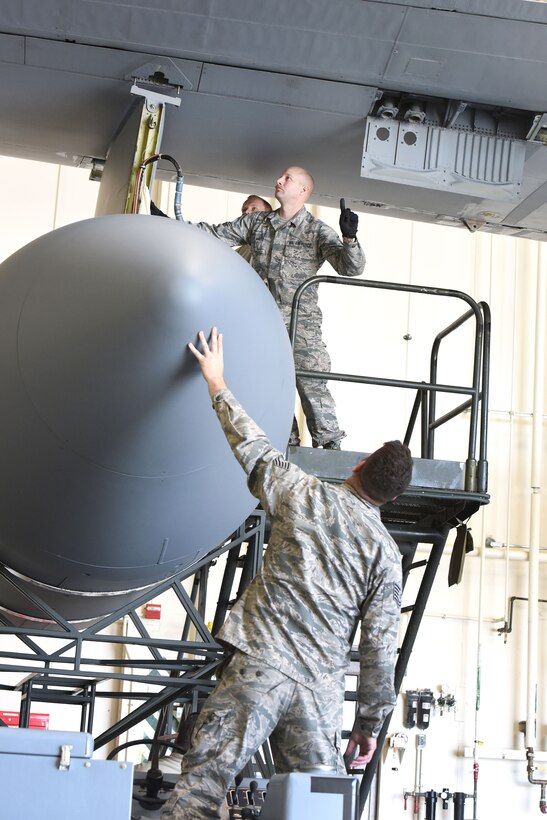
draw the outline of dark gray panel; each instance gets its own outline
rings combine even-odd
[[[429,10],[409,9],[384,76],[384,85],[436,95],[436,88],[442,87],[446,96],[479,102],[487,100],[492,103],[518,108],[543,111],[546,104],[544,88],[532,78],[547,74],[547,26]]]
[[[0,6],[0,25],[3,31],[10,32],[19,32],[34,36],[44,36],[64,39],[64,32],[72,17],[73,0],[32,0],[26,2],[3,2]]]
[[[63,74],[70,73],[87,77],[102,78],[114,80],[123,80],[141,65],[152,60],[155,54],[144,51],[140,52],[88,46],[75,43],[63,43],[32,38],[25,38],[25,65],[58,71]],[[182,59],[174,59],[173,63],[191,82],[192,87],[197,87],[202,67],[201,63]]]
[[[281,170],[291,164],[304,164],[317,178],[317,193],[324,192],[333,185],[336,189],[331,195],[340,197],[339,191],[350,185],[355,193],[363,187],[359,178],[362,142],[364,134],[364,117],[352,116],[202,94],[183,94],[182,107],[172,116],[168,111],[162,149],[178,157],[188,182],[192,178],[206,180],[213,184],[216,178],[220,188],[227,167],[232,180],[245,180],[248,186],[258,187],[270,197],[273,193],[274,182]],[[211,150],[212,136],[219,128],[223,146],[220,152]],[[272,142],[271,131],[273,121],[279,138]],[[190,140],[186,139],[191,131],[194,137]]]
[[[365,59],[371,76],[381,76],[389,50],[389,42],[395,37],[404,12],[397,6],[383,7],[373,3],[305,0],[295,3],[291,0],[280,0],[274,4],[258,3],[253,0],[215,0],[214,2],[182,4],[163,3],[161,9],[140,8],[132,12],[124,5],[109,5],[109,14],[105,16],[103,3],[88,2],[77,8],[83,13],[75,23],[78,36],[94,42],[129,48],[141,48],[143,41],[154,45],[154,51],[235,65],[255,66],[307,76],[360,79]],[[125,40],[115,36],[117,32],[123,32]]]
[[[104,157],[110,141],[120,121],[120,115],[127,106],[128,92],[125,84],[112,94],[113,80],[104,80],[98,83],[96,79],[67,74],[61,76],[59,72],[4,64],[1,68],[3,84],[2,105],[10,110],[10,116],[0,118],[0,142],[2,153],[79,166],[82,156]],[[43,90],[49,87],[57,89],[55,99]]]
[[[377,89],[365,86],[325,81],[268,72],[219,66],[209,64],[204,66],[199,85],[199,93],[204,94],[213,94],[236,99],[243,99],[286,106],[362,117],[370,110],[376,99]]]
[[[1,102],[10,115],[0,119],[0,146],[3,153],[79,165],[83,156],[103,158],[125,114],[134,98],[130,96],[131,81],[124,78],[152,57],[148,54],[127,52],[26,38],[25,66],[10,62],[0,64],[2,81]],[[176,65],[194,84],[198,83],[202,65],[188,61],[177,61]],[[21,38],[3,36],[1,56],[7,51],[9,57],[22,55]]]
[[[290,0],[280,0],[275,4],[257,3],[253,0],[236,0],[216,2],[144,4],[138,3],[71,2],[67,7],[59,0],[58,9],[70,10],[61,28],[52,24],[55,14],[37,14],[38,23],[32,25],[30,9],[34,3],[19,17],[14,13],[4,16],[0,8],[0,30],[26,33],[87,43],[134,51],[146,50],[152,53],[281,71],[306,76],[362,81],[364,67],[369,77],[381,76],[394,39],[400,27],[404,12],[400,6],[382,6],[375,3],[311,0],[295,3]]]
[[[547,9],[543,2],[526,2],[526,0],[434,0],[396,0],[397,5],[419,8],[452,11],[473,15],[477,15],[509,20],[514,20],[547,23]],[[393,6],[395,0],[374,0],[374,2]]]
[[[0,34],[0,52],[2,63],[14,63],[20,65],[24,64],[25,52],[25,38],[23,37],[10,35]]]

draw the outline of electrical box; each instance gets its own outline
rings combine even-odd
[[[161,604],[147,603],[144,607],[144,617],[147,619],[161,619]]]
[[[89,733],[52,731],[37,732],[30,729],[0,728],[0,769],[2,777],[1,817],[11,820],[98,820],[130,820],[132,792],[133,764],[92,759],[93,739]]]

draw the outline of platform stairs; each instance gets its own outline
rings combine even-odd
[[[414,459],[413,480],[406,492],[391,503],[384,506],[381,512],[382,520],[399,547],[402,559],[404,589],[411,573],[418,575],[417,591],[414,600],[403,605],[402,612],[409,615],[402,621],[406,624],[399,648],[395,674],[395,689],[399,691],[426,606],[451,529],[463,526],[476,511],[490,499],[485,492],[465,491],[465,464],[426,459]],[[363,457],[362,453],[304,448],[290,448],[289,459],[307,471],[325,480],[338,481],[351,473],[351,468]],[[363,810],[371,789],[391,717],[385,721],[379,736],[376,754],[363,772],[360,789],[360,805]],[[460,577],[465,555],[465,548],[458,555],[454,554],[451,567],[456,579]],[[358,651],[352,649],[350,674],[358,675]],[[346,700],[355,701],[355,689],[346,691]],[[415,559],[420,544],[420,560]],[[350,736],[347,730],[342,737]]]
[[[487,491],[487,434],[491,320],[489,306],[484,302],[477,303],[468,295],[456,290],[329,276],[318,276],[303,283],[295,292],[290,329],[291,342],[294,348],[298,325],[301,299],[307,289],[326,283],[343,287],[404,293],[433,301],[439,298],[459,301],[465,305],[464,311],[434,336],[430,354],[428,382],[416,382],[409,380],[367,377],[340,373],[296,372],[299,377],[378,385],[396,390],[414,391],[415,397],[407,427],[401,439],[409,445],[419,419],[420,458],[414,458],[412,480],[406,492],[381,508],[381,517],[386,527],[398,545],[401,553],[403,574],[403,613],[407,614],[395,671],[395,690],[399,691],[451,528],[466,529],[466,523],[479,508],[489,502]],[[443,384],[438,383],[439,357],[443,342],[469,323],[473,326],[473,357],[471,385]],[[351,469],[363,457],[362,453],[297,447],[288,449],[288,458],[306,471],[328,481],[339,482],[351,474]],[[442,426],[468,412],[469,424],[466,458],[459,462],[435,459],[435,433]],[[371,790],[390,722],[390,714],[382,727],[374,757],[364,770],[360,787],[360,809],[362,813]],[[461,580],[466,551],[466,538],[458,538],[453,548],[448,581],[455,584]],[[437,399],[440,394],[450,394],[456,399],[463,396],[463,400],[443,415],[437,414]],[[414,600],[406,603],[405,589],[411,573],[420,573]],[[357,652],[352,649],[352,664],[355,672],[358,665]],[[355,700],[355,691],[348,691],[345,698]],[[418,544],[420,548],[420,561],[415,558]]]

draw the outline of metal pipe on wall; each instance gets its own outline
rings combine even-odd
[[[511,562],[516,560],[529,561],[528,553],[530,549],[530,545],[525,545],[509,544],[504,542],[500,542],[488,537],[483,545],[476,544],[474,551],[466,555],[465,562],[479,560],[483,551],[488,560],[500,559]],[[541,545],[539,549],[540,555],[540,562],[547,560],[547,547]],[[417,556],[428,552],[428,545],[418,545],[416,552]],[[510,597],[509,591],[507,591],[508,596],[507,601]]]
[[[478,798],[479,747],[482,742],[480,738],[480,716],[481,692],[483,623],[485,619],[484,612],[484,592],[486,573],[486,545],[482,542],[479,554],[480,565],[479,572],[479,588],[477,612],[477,639],[476,672],[475,710],[474,721],[473,762],[474,781],[473,798],[473,820],[477,820]],[[492,250],[492,245],[490,241],[488,263],[490,278],[490,286],[489,301],[492,297],[492,260],[491,256]],[[508,503],[507,508],[507,532],[509,532],[510,505]],[[514,299],[513,306],[513,333],[515,333],[515,314],[516,308]],[[506,572],[508,571],[509,563],[507,558],[506,563]],[[511,375],[514,382],[514,367]],[[511,396],[513,396],[513,382],[511,388]],[[511,460],[511,446],[508,453]],[[512,436],[512,418],[510,430]]]
[[[541,482],[544,385],[545,353],[545,319],[547,311],[547,256],[539,245],[536,291],[535,347],[533,401],[531,471],[530,541],[529,562],[528,656],[527,677],[527,707],[525,744],[529,754],[533,754],[537,741],[536,717],[537,711],[538,672],[539,566],[541,508]]]
[[[477,623],[477,655],[476,678],[475,716],[474,727],[473,762],[474,781],[473,800],[473,820],[477,820],[478,800],[479,746],[482,742],[479,736],[480,718],[481,685],[482,663],[482,645],[483,623],[484,615],[483,608],[484,586],[485,581],[486,557],[484,545],[480,552],[480,565],[479,588]]]
[[[515,371],[516,373],[515,361],[513,360],[511,372],[510,406],[508,451],[509,457],[507,473],[507,494],[508,502],[506,506],[506,526],[507,540],[510,540],[511,526],[512,505],[509,501],[511,497],[511,483],[513,479],[513,455],[514,433],[515,428],[514,421],[515,417],[514,413],[515,401]],[[518,276],[513,276],[513,292],[512,296],[513,306],[513,313],[512,322],[513,326],[512,341],[512,348],[514,357],[517,349],[517,284]],[[506,607],[508,606],[510,578],[511,553],[509,547],[505,551],[504,597]],[[506,608],[506,623],[508,620],[509,614]],[[484,547],[488,544],[488,539],[486,539]]]

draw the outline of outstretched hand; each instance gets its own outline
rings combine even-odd
[[[223,335],[219,334],[217,328],[213,326],[209,345],[203,331],[199,331],[198,338],[203,352],[200,352],[192,342],[187,345],[197,360],[200,366],[202,374],[208,386],[209,392],[212,397],[220,390],[226,387],[223,375],[224,371],[223,342]]]
[[[358,225],[358,215],[349,208],[346,208],[345,199],[341,198],[340,201],[340,207],[341,213],[339,222],[341,234],[345,238],[349,238],[354,239],[356,236]]]

